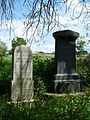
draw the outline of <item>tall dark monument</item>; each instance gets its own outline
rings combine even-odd
[[[56,69],[55,69],[56,71],[54,84],[54,88],[55,92],[60,93],[64,93],[79,92],[81,91],[81,82],[78,78],[78,76],[76,72],[76,59],[75,44],[75,40],[79,37],[79,33],[69,30],[65,30],[61,31],[58,31],[54,33],[53,32],[53,36],[55,39],[55,55],[56,65]]]

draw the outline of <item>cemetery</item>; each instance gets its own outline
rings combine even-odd
[[[21,44],[15,46],[11,55],[7,54],[8,55],[0,55],[0,110],[0,119],[3,120],[58,120],[90,120],[90,55],[84,56],[86,57],[79,56],[77,60],[76,53],[76,41],[79,36],[79,33],[69,30],[64,30],[62,31],[58,31],[54,32],[52,37],[54,37],[55,41],[55,58],[54,56],[50,56],[46,57],[41,54],[43,53],[39,54],[33,55],[31,48],[26,45],[26,42],[25,44],[21,43]]]

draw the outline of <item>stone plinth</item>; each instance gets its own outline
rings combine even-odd
[[[32,100],[33,96],[33,88],[32,73],[32,52],[29,47],[28,47],[24,45],[20,45],[22,46],[17,46],[15,49],[14,54],[14,58],[13,73],[13,77],[12,86],[11,97],[12,101],[16,102],[19,101],[28,101]]]
[[[79,37],[79,33],[69,30],[66,30],[62,31],[58,31],[54,33],[53,32],[53,36],[55,39],[55,52],[56,68],[55,70],[56,72],[54,84],[54,88],[55,92],[61,92],[59,93],[68,92],[78,92],[82,89],[80,87],[81,83],[80,85],[80,79],[79,81],[78,76],[76,72],[76,59],[75,44],[75,40]]]

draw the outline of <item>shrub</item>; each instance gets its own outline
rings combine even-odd
[[[39,100],[37,99],[43,100],[43,95],[46,91],[46,87],[43,80],[39,77],[35,78],[34,79],[34,87],[35,99],[36,99]]]
[[[80,77],[83,81],[85,84],[85,82],[90,83],[90,55],[87,56],[82,58],[82,57],[77,60],[77,71]]]
[[[37,87],[40,88],[39,86],[41,86],[47,90],[49,92],[51,92],[53,88],[53,84],[52,83],[54,82],[52,82],[54,78],[55,64],[54,58],[48,57],[50,58],[48,58],[44,56],[40,55],[36,54],[38,55],[33,56],[33,76],[35,84],[35,88],[37,89]]]
[[[2,56],[4,57],[0,57],[0,95],[1,95],[5,94],[10,95],[11,88],[10,90],[12,76],[12,63],[11,56]]]
[[[47,58],[44,62],[44,76],[47,86],[48,93],[49,92],[53,92],[53,82],[55,78],[54,79],[55,71],[55,58]]]

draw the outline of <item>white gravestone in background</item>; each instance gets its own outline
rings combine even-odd
[[[11,97],[12,101],[27,101],[32,100],[33,96],[33,87],[32,72],[32,52],[30,48],[25,45],[20,45],[22,46],[17,46],[15,49],[14,54],[13,58],[14,57],[13,73],[12,89],[12,92]]]

